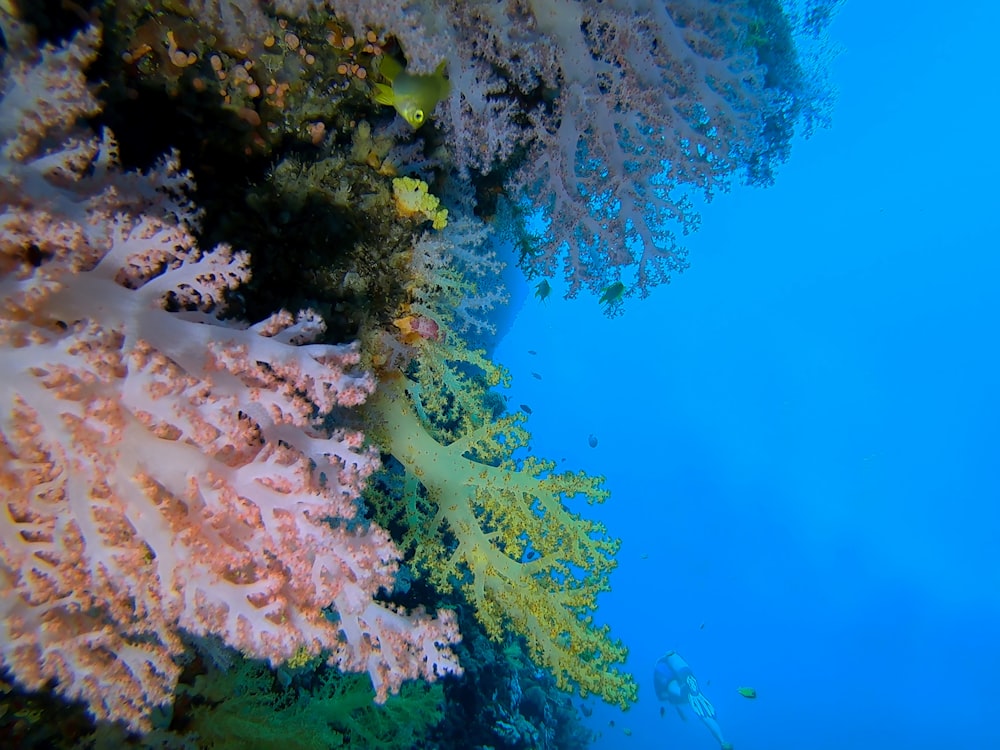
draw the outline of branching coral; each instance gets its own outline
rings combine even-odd
[[[619,544],[600,523],[584,519],[568,508],[573,501],[602,502],[609,495],[601,486],[603,479],[572,472],[556,473],[554,463],[529,456],[519,461],[515,453],[528,443],[520,414],[492,420],[481,410],[474,416],[462,413],[458,439],[446,443],[433,437],[433,428],[420,418],[422,377],[414,382],[401,377],[385,380],[367,407],[371,429],[381,445],[420,483],[408,482],[410,494],[398,508],[403,509],[422,501],[411,493],[425,492],[434,517],[420,529],[410,528],[410,541],[415,543],[415,565],[443,590],[458,585],[475,608],[482,626],[496,639],[509,629],[526,637],[532,657],[553,672],[560,687],[593,693],[624,708],[636,699],[636,689],[631,676],[612,666],[625,660],[626,649],[593,621],[598,595],[607,589]],[[424,358],[444,354],[436,342],[422,346]]]
[[[520,169],[504,175],[507,190],[516,199],[544,209],[551,223],[542,243],[522,263],[531,274],[565,276],[569,297],[586,288],[595,294],[614,281],[627,280],[629,292],[643,295],[687,265],[681,236],[695,229],[700,221],[687,193],[700,193],[709,199],[742,177],[753,183],[768,183],[776,166],[786,159],[793,133],[823,120],[815,115],[828,101],[828,87],[800,53],[800,45],[818,37],[838,0],[574,0],[497,0],[489,3],[448,0],[276,0],[277,8],[293,14],[328,7],[357,28],[373,27],[398,40],[413,73],[430,73],[445,58],[453,92],[435,111],[460,177]]]
[[[459,183],[453,192],[488,203],[487,186],[502,185],[507,197],[545,215],[547,226],[521,263],[530,276],[565,278],[568,297],[587,289],[597,295],[611,283],[624,282],[627,297],[645,294],[688,265],[683,237],[701,223],[691,196],[711,197],[739,180],[767,185],[789,153],[792,137],[822,123],[830,95],[821,54],[810,59],[804,49],[822,46],[823,29],[840,0],[504,0],[471,2],[451,0],[187,0],[168,6],[187,7],[186,12],[149,12],[146,3],[134,3],[141,36],[169,23],[172,36],[153,39],[134,49],[128,22],[126,54],[143,61],[165,56],[155,75],[184,73],[203,90],[218,89],[226,109],[252,130],[251,151],[270,147],[289,134],[314,145],[358,119],[377,117],[380,56],[401,53],[413,74],[430,74],[445,64],[451,94],[433,110],[434,129],[422,128],[417,151],[447,153],[445,174]],[[213,51],[206,40],[222,39]]]
[[[498,416],[496,395],[489,389],[507,382],[507,374],[480,351],[471,351],[454,328],[456,302],[465,294],[474,295],[478,285],[443,262],[450,253],[440,253],[441,266],[433,263],[434,254],[415,253],[423,260],[413,265],[415,307],[441,327],[435,336],[415,336],[407,341],[414,358],[403,374],[384,371],[378,390],[365,406],[367,433],[402,466],[405,473],[383,477],[382,492],[369,488],[367,495],[381,524],[392,529],[416,568],[441,590],[461,589],[486,631],[495,639],[510,631],[524,636],[535,661],[552,671],[560,687],[596,695],[623,707],[635,700],[636,688],[631,676],[614,667],[625,659],[626,649],[593,621],[598,595],[607,589],[619,544],[601,524],[583,518],[569,507],[576,502],[599,503],[609,497],[600,478],[580,473],[556,472],[554,463],[521,454],[529,439],[522,414]],[[439,250],[449,245],[442,238]]]
[[[375,388],[350,345],[312,345],[319,321],[283,314],[250,328],[218,317],[237,286],[248,278],[246,255],[197,249],[189,178],[171,157],[144,175],[117,169],[113,141],[72,132],[75,118],[99,109],[76,78],[33,103],[22,97],[34,69],[9,67],[0,127],[4,249],[0,338],[7,414],[0,426],[0,480],[7,518],[0,530],[1,662],[32,687],[56,676],[64,693],[88,699],[97,713],[117,715],[102,702],[119,696],[133,707],[120,716],[138,727],[174,687],[179,630],[221,634],[228,643],[275,662],[329,648],[344,669],[368,671],[381,698],[407,677],[459,672],[451,651],[454,617],[408,613],[373,597],[391,587],[398,551],[382,527],[392,530],[417,571],[442,590],[460,590],[491,637],[517,633],[560,685],[625,706],[635,699],[635,682],[619,668],[626,649],[593,621],[599,595],[607,589],[618,544],[601,524],[583,519],[573,505],[607,499],[601,478],[557,470],[553,463],[528,455],[524,415],[505,416],[494,389],[506,374],[462,339],[490,328],[485,312],[506,299],[494,283],[499,264],[482,243],[482,226],[461,216],[473,193],[493,189],[514,199],[513,216],[548,211],[545,233],[521,259],[529,275],[565,275],[569,296],[589,288],[612,315],[632,293],[643,294],[687,263],[676,236],[697,226],[685,189],[711,196],[739,177],[766,184],[820,95],[796,52],[797,33],[820,22],[835,0],[802,0],[808,12],[796,21],[779,0],[501,0],[489,3],[452,0],[284,0],[199,2],[131,4],[141,32],[129,39],[113,90],[163,79],[167,94],[204,93],[231,122],[208,127],[251,136],[239,153],[276,150],[268,191],[240,193],[241,224],[280,248],[272,255],[304,294],[325,297],[340,342],[363,328],[367,361],[382,377],[366,410],[367,434],[398,462],[396,497],[375,498],[379,527],[363,517],[357,495],[377,460],[360,435],[336,420]],[[415,73],[431,71],[445,57],[453,93],[404,152],[370,94],[377,57],[398,51]],[[310,237],[311,266],[288,261],[293,224]],[[53,68],[68,67],[88,43],[44,52]],[[279,287],[277,276],[261,273],[248,298]],[[448,218],[427,183],[441,196],[463,195]],[[118,692],[92,687],[102,675]]]
[[[0,526],[0,665],[29,690],[54,682],[61,695],[86,701],[94,715],[148,730],[153,708],[170,700],[180,672],[181,632],[219,635],[228,645],[277,665],[303,652],[324,653],[342,670],[369,673],[378,701],[399,690],[403,680],[461,671],[447,645],[458,637],[448,612],[436,619],[373,598],[393,586],[398,553],[387,533],[359,515],[358,493],[379,459],[364,437],[344,424],[344,411],[364,400],[376,386],[370,374],[359,371],[357,346],[313,344],[324,325],[313,313],[278,313],[252,326],[219,317],[229,294],[248,278],[249,258],[224,246],[202,251],[194,240],[201,214],[189,197],[194,187],[173,153],[146,174],[120,171],[109,132],[99,139],[73,124],[97,108],[80,69],[96,55],[99,34],[91,28],[60,48],[45,46],[36,55],[15,47],[0,70]]]

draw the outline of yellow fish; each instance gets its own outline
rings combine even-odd
[[[394,107],[413,129],[418,129],[425,123],[439,101],[447,97],[450,91],[450,83],[444,74],[446,63],[443,59],[433,74],[409,74],[399,61],[388,55],[383,57],[378,71],[389,83],[375,83],[373,97],[377,103]]]
[[[756,690],[751,687],[740,687],[736,690],[743,696],[749,699],[755,699],[757,696]]]

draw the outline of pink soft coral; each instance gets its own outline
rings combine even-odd
[[[47,48],[33,65],[10,58],[4,70],[0,146],[0,638],[0,663],[28,688],[39,688],[55,677],[60,693],[86,701],[95,715],[144,729],[151,708],[170,699],[178,675],[179,631],[217,635],[246,654],[280,663],[297,653],[329,649],[342,670],[369,671],[380,700],[407,678],[460,670],[447,644],[458,639],[452,618],[403,613],[372,598],[393,583],[398,552],[384,531],[358,517],[358,494],[378,461],[357,432],[341,428],[323,432],[315,422],[336,408],[357,405],[375,388],[370,374],[357,372],[355,347],[310,344],[323,325],[312,313],[280,314],[250,328],[217,319],[227,293],[248,278],[248,258],[225,247],[201,252],[190,233],[200,217],[188,198],[190,179],[171,155],[145,176],[117,171],[111,136],[69,138],[75,118],[95,110],[79,69],[93,54],[97,37],[91,30],[61,49]],[[48,89],[66,92],[55,108],[38,105]]]

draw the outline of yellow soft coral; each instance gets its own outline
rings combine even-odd
[[[522,414],[499,416],[506,409],[495,387],[509,384],[509,375],[481,351],[468,348],[460,332],[456,312],[479,293],[477,282],[496,288],[499,266],[484,254],[460,267],[454,262],[482,242],[460,216],[436,242],[421,241],[413,249],[406,286],[411,296],[394,322],[395,333],[369,337],[374,365],[381,362],[378,393],[365,404],[366,434],[395,459],[365,493],[380,525],[393,529],[396,541],[417,570],[443,591],[460,586],[486,632],[495,640],[512,631],[523,636],[536,663],[551,670],[559,687],[596,695],[625,708],[637,699],[634,678],[617,667],[626,659],[626,648],[593,620],[598,595],[607,589],[619,544],[603,526],[569,510],[572,503],[605,501],[603,478],[573,472],[556,473],[554,463],[531,457],[515,461],[515,452],[529,444]],[[406,359],[377,351],[387,341],[406,346]]]
[[[397,209],[401,216],[408,218],[418,218],[431,221],[434,229],[440,230],[446,227],[448,212],[446,208],[441,208],[439,198],[429,193],[427,184],[421,180],[407,177],[393,178],[393,191]]]
[[[624,661],[628,650],[592,621],[598,595],[606,590],[620,542],[608,536],[606,527],[569,511],[568,503],[582,497],[589,503],[602,502],[608,495],[600,478],[572,472],[556,473],[554,463],[530,457],[519,463],[513,459],[514,451],[528,443],[521,414],[494,419],[464,415],[455,431],[462,436],[451,442],[438,442],[417,410],[423,411],[420,383],[398,375],[384,379],[376,396],[368,404],[369,433],[407,469],[403,502],[395,501],[396,513],[409,515],[407,544],[415,549],[415,565],[439,587],[447,590],[458,580],[485,630],[496,640],[508,629],[525,636],[532,658],[552,671],[560,688],[577,688],[583,696],[593,693],[624,708],[636,700],[634,677],[613,666]],[[420,502],[432,521],[412,524]],[[455,544],[445,545],[447,534],[455,538]]]

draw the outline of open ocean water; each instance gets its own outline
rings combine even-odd
[[[638,703],[627,713],[596,704],[590,721],[600,748],[710,749],[719,745],[689,710],[686,722],[653,692],[653,664],[672,648],[685,657],[715,709],[726,740],[739,750],[1000,748],[1000,248],[996,31],[1000,26],[1000,6],[989,2],[848,2],[834,19],[829,36],[843,50],[831,67],[838,94],[832,127],[796,144],[770,189],[737,188],[704,207],[702,228],[689,238],[691,268],[643,301],[630,301],[622,318],[605,320],[594,298],[527,300],[495,354],[516,375],[509,402],[530,404],[534,452],[607,477],[612,498],[596,512],[624,542],[611,593],[602,598],[598,617],[631,647],[628,665],[641,685]],[[757,699],[743,698],[738,687],[754,687]]]

